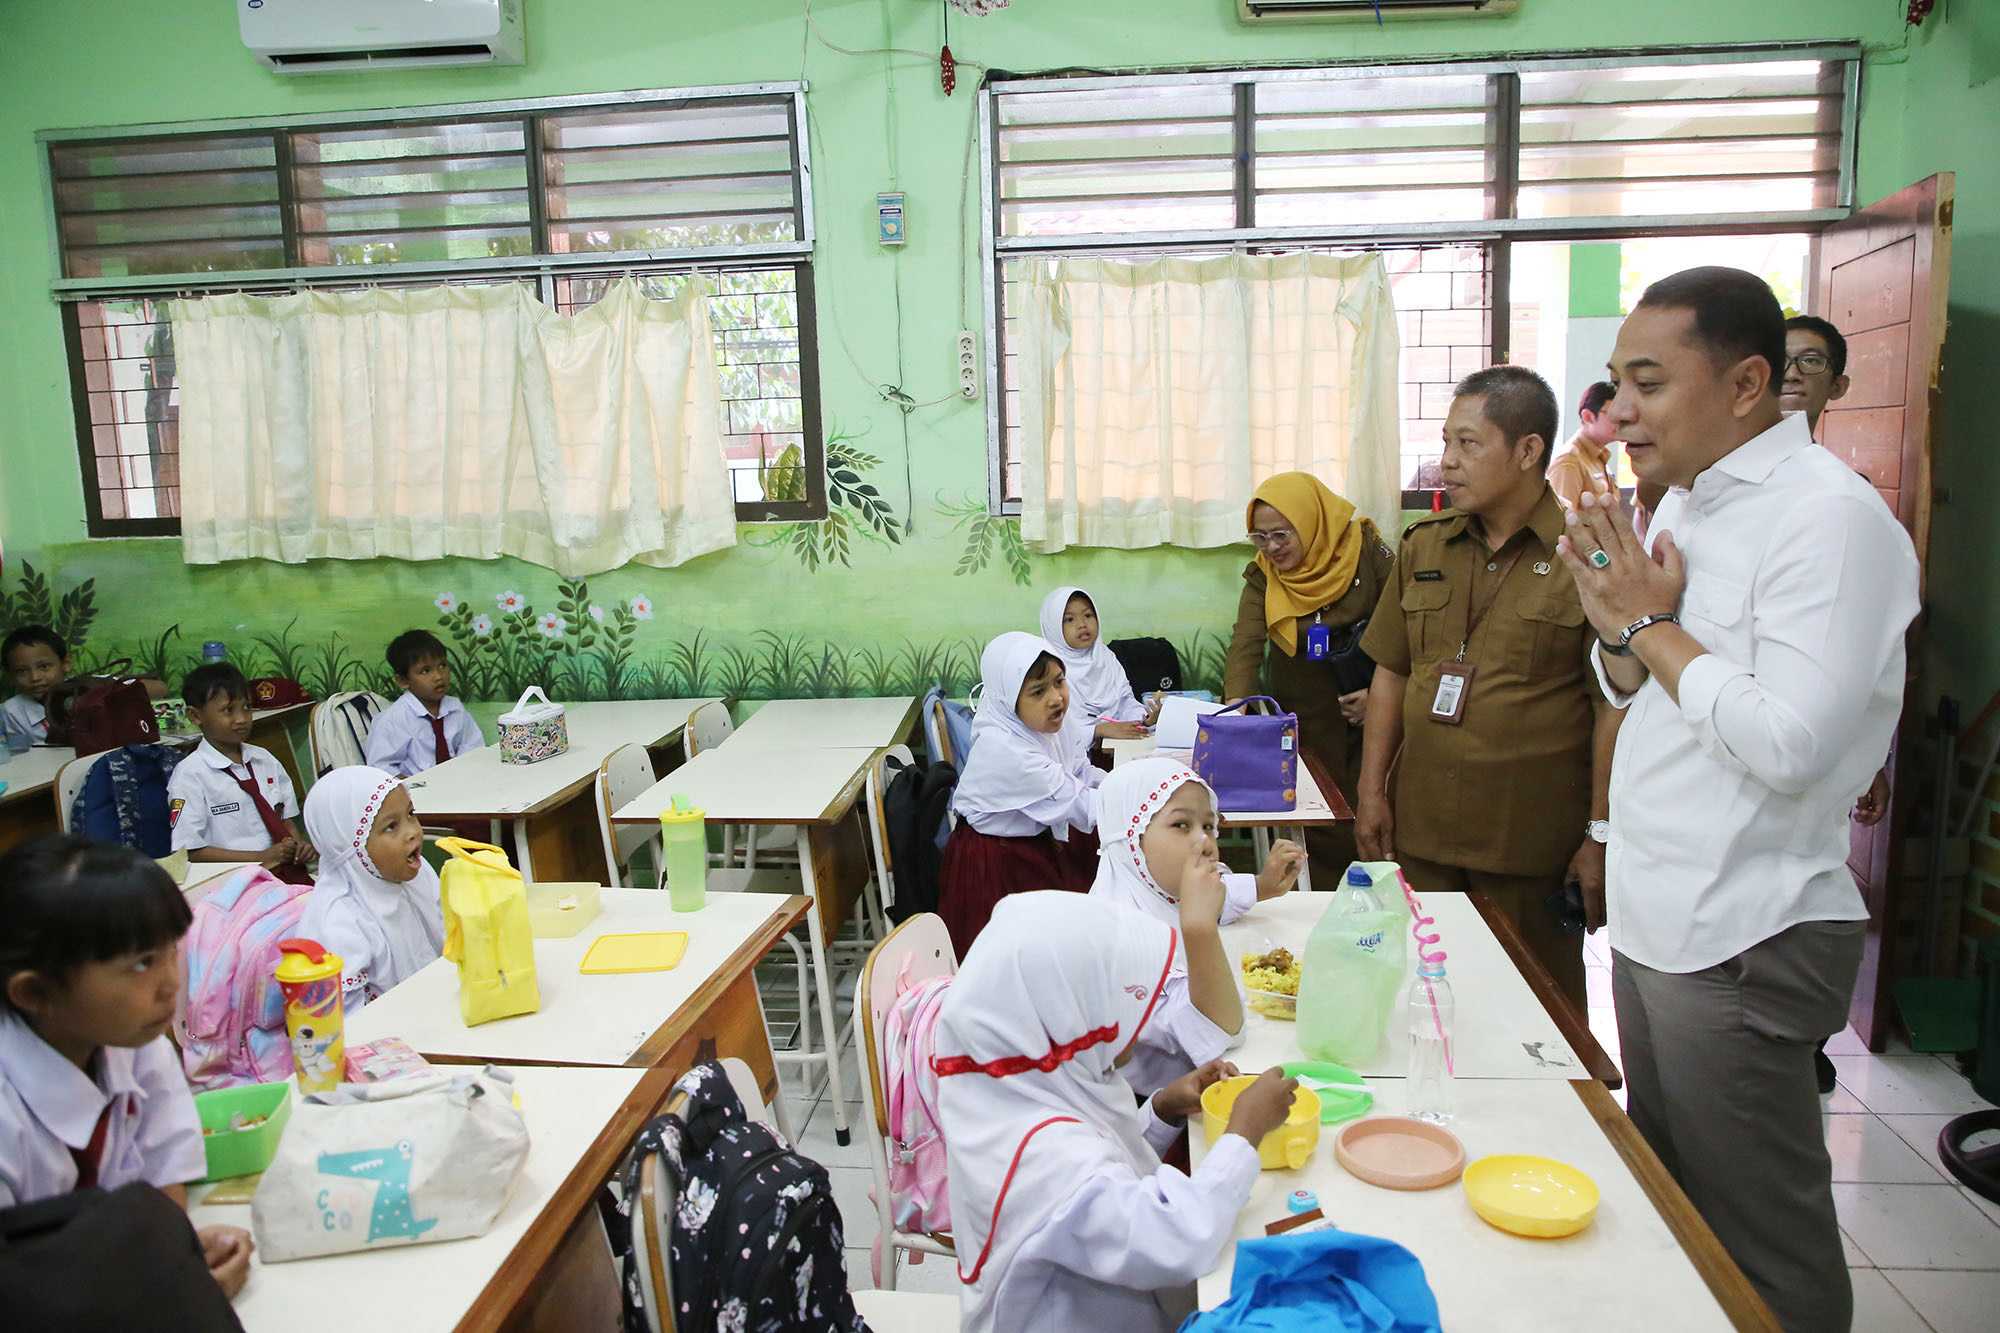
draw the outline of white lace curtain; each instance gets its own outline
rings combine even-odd
[[[715,354],[701,284],[689,282],[674,301],[647,300],[632,280],[621,280],[587,311],[559,316],[519,283],[212,297],[171,303],[180,406],[182,534],[186,562],[513,556],[580,577],[633,562],[669,567],[736,542],[734,505],[722,444]]]
[[[1245,510],[1254,485],[1276,472],[1303,469],[1320,477],[1387,532],[1398,530],[1398,334],[1386,269],[1379,255],[1298,254],[1154,260],[1074,259],[1028,266],[1016,302],[1023,538],[1047,554],[1074,545],[1137,548],[1166,544],[1209,548],[1243,540]]]

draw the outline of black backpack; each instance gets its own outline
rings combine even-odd
[[[1107,645],[1122,666],[1135,697],[1143,701],[1153,693],[1164,689],[1172,691],[1183,689],[1181,667],[1177,652],[1168,639],[1155,637],[1139,637],[1109,641]]]
[[[182,1208],[151,1185],[136,1182],[108,1192],[91,1187],[0,1211],[0,1306],[7,1328],[46,1330],[118,1329],[141,1333],[243,1333],[229,1300],[208,1270],[195,1230]],[[117,1280],[104,1281],[104,1273],[116,1270]]]
[[[948,811],[958,778],[956,767],[945,762],[903,764],[892,757],[885,762],[894,770],[883,795],[886,827],[895,885],[895,901],[886,908],[887,914],[897,925],[915,914],[937,911]]]
[[[724,1068],[713,1060],[693,1067],[674,1085],[673,1110],[652,1120],[639,1135],[622,1173],[622,1195],[605,1216],[614,1252],[620,1255],[626,1333],[648,1333],[631,1230],[644,1222],[631,1214],[641,1193],[641,1172],[646,1159],[657,1154],[676,1195],[667,1260],[676,1333],[709,1333],[720,1328],[745,1333],[869,1333],[848,1292],[841,1219],[825,1168],[793,1151],[772,1128],[749,1120]]]

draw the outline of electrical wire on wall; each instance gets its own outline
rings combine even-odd
[[[809,87],[805,101],[812,140],[823,164],[828,161],[830,140],[821,134],[806,73],[808,46],[815,41],[828,50],[847,57],[882,57],[884,92],[884,138],[890,189],[899,188],[899,120],[895,87],[895,68],[909,64],[894,57],[910,57],[933,69],[939,67],[939,59],[923,51],[893,46],[888,0],[881,0],[882,45],[874,48],[852,48],[830,40],[813,17],[813,0],[803,0],[800,82]],[[920,401],[908,391],[905,359],[901,253],[891,254],[895,373],[892,380],[869,374],[849,339],[836,304],[822,297],[819,307],[830,315],[838,344],[858,376],[872,387],[881,400],[896,407],[903,446],[905,473],[905,532],[913,532],[916,509],[908,417],[919,410],[940,406],[960,398],[956,391]],[[977,120],[976,108],[968,117],[958,214],[958,328],[966,328],[967,211]],[[952,65],[984,71],[987,67],[979,62],[952,57]]]

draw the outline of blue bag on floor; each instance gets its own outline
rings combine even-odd
[[[1407,1249],[1389,1240],[1331,1229],[1238,1242],[1229,1299],[1214,1310],[1195,1313],[1180,1326],[1179,1333],[1225,1333],[1229,1331],[1312,1330],[1316,1333],[1440,1333],[1437,1304],[1419,1260]]]

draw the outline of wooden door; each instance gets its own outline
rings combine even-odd
[[[1911,534],[1925,578],[1930,527],[1935,424],[1939,419],[1941,354],[1945,333],[1954,190],[1953,173],[1939,173],[1868,206],[1821,234],[1812,306],[1847,338],[1849,388],[1844,397],[1829,404],[1820,423],[1822,444],[1868,478]],[[1881,1050],[1893,1019],[1894,966],[1888,956],[1902,908],[1891,855],[1906,826],[1908,811],[1895,760],[1921,721],[1908,698],[1890,766],[1890,816],[1871,828],[1853,825],[1849,865],[1866,898],[1870,915],[1866,946],[1849,1014],[1853,1025],[1872,1050]],[[1910,672],[1914,675],[1924,631],[1921,612],[1908,640]]]

